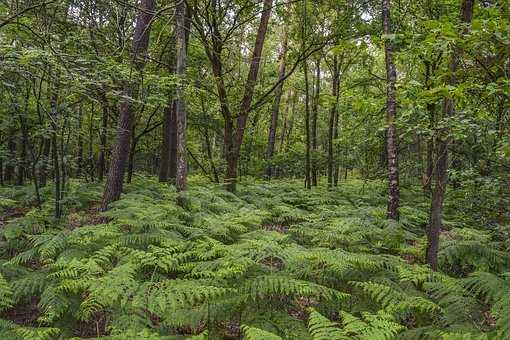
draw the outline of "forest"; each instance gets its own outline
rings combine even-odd
[[[0,5],[0,336],[4,339],[245,339],[249,340],[410,339],[471,340],[510,339],[510,1],[499,0],[1,0]]]

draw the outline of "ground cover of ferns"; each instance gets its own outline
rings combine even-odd
[[[398,223],[385,220],[386,190],[382,182],[349,181],[330,191],[320,188],[308,191],[298,182],[243,181],[236,196],[197,177],[191,180],[188,206],[184,209],[175,206],[175,190],[153,179],[137,177],[107,213],[97,213],[102,185],[74,181],[69,186],[64,204],[66,217],[59,221],[52,219],[51,188],[43,189],[44,204],[40,210],[32,206],[34,195],[31,187],[0,188],[1,219],[0,224],[0,334],[3,339],[63,339],[74,338],[164,339],[510,339],[510,226],[486,221],[472,214],[463,197],[469,196],[461,191],[447,201],[445,228],[441,236],[440,272],[434,273],[423,264],[428,202],[419,189],[403,189],[401,218]]]

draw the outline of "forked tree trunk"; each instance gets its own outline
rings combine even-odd
[[[252,102],[254,90],[256,85],[260,61],[269,21],[271,14],[272,0],[264,0],[262,13],[258,29],[248,75],[245,87],[243,98],[241,102],[240,113],[237,119],[237,128],[233,137],[231,148],[227,153],[229,157],[227,160],[227,178],[229,182],[227,187],[230,192],[235,192],[236,188],[236,183],[238,163],[246,125]]]
[[[275,148],[276,139],[276,135],[278,120],[281,99],[283,92],[283,86],[285,73],[286,63],[287,41],[287,34],[288,33],[284,32],[284,39],[279,57],[279,63],[278,78],[279,84],[275,91],[275,97],[272,108],[271,121],[268,138],[268,142],[266,150],[266,160],[270,161],[273,156]],[[272,177],[273,173],[273,169],[271,165],[267,165],[265,172],[265,176],[268,180]]]
[[[396,68],[393,59],[393,42],[389,37],[392,33],[390,17],[390,0],[383,0],[382,4],[383,20],[383,31],[387,38],[385,45],[385,54],[387,85],[387,121],[388,125],[387,132],[387,150],[389,181],[387,211],[387,218],[397,220],[400,196],[399,184],[398,151],[397,132],[395,123],[396,119]]]
[[[119,118],[117,132],[117,139],[112,151],[112,156],[105,186],[101,207],[102,212],[107,210],[110,203],[119,199],[123,188],[123,179],[129,152],[134,116],[132,105],[130,98],[135,95],[137,86],[137,81],[133,80],[128,80],[124,87],[124,98],[120,101]],[[152,21],[154,13],[154,0],[141,0],[139,11],[137,15],[131,53],[132,66],[137,72],[141,72],[145,65],[145,57],[148,47]]]
[[[427,234],[428,242],[426,252],[426,261],[435,272],[438,268],[439,237],[442,226],[442,215],[443,205],[448,179],[447,170],[448,172],[448,149],[451,139],[449,136],[449,131],[445,128],[440,131],[436,139],[436,163],[435,176],[436,180],[432,198],[430,213],[430,219]],[[457,83],[456,73],[458,68],[461,49],[454,45],[449,66],[449,74],[448,85],[455,87]],[[463,0],[461,7],[461,22],[466,26],[462,29],[462,33],[466,33],[468,24],[472,22],[473,10],[475,0]],[[443,101],[443,118],[448,118],[454,115],[455,111],[455,100],[446,97]]]

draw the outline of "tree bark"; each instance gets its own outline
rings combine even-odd
[[[274,98],[271,114],[271,120],[268,138],[268,142],[266,150],[266,160],[270,161],[273,156],[275,148],[277,126],[281,99],[283,91],[283,86],[285,73],[286,63],[287,41],[287,34],[288,33],[284,32],[284,38],[281,50],[279,57],[279,62],[278,79],[279,83],[275,91],[275,100]],[[271,165],[267,165],[265,172],[265,176],[268,180],[272,177],[273,173],[273,169]]]
[[[310,190],[311,187],[311,157],[310,153],[311,149],[310,121],[309,89],[308,66],[306,58],[303,63],[303,68],[305,84],[305,129],[306,141],[305,164],[305,187]]]
[[[316,71],[315,78],[314,95],[311,119],[311,147],[312,151],[311,160],[311,186],[317,186],[318,182],[317,155],[317,149],[318,145],[317,138],[317,128],[318,112],[320,97],[320,84],[321,80],[320,59],[320,55],[316,61]]]
[[[78,115],[78,137],[77,135],[78,141],[78,150],[77,161],[76,176],[77,178],[81,177],[83,164],[83,138],[82,133],[83,109],[81,105],[80,104]]]
[[[159,177],[159,182],[168,182],[170,180],[175,184],[177,152],[176,143],[176,118],[175,113],[176,105],[173,90],[168,95],[167,105],[164,110],[163,124],[162,129],[162,142],[160,152]],[[167,69],[170,74],[175,74],[176,62],[176,35],[174,31],[171,37],[167,63]]]
[[[176,117],[177,161],[176,188],[179,193],[177,199],[177,204],[183,206],[185,202],[185,198],[183,192],[187,190],[187,163],[186,132],[187,118],[185,102],[185,93],[186,83],[185,79],[187,52],[187,34],[186,32],[190,25],[185,22],[190,18],[186,15],[186,2],[182,0],[177,0],[176,9],[176,46],[177,50],[176,73],[179,83],[176,89]]]
[[[385,45],[385,54],[387,85],[387,121],[388,125],[387,132],[387,150],[389,181],[389,191],[387,207],[387,218],[397,220],[400,196],[399,184],[398,151],[397,132],[395,123],[396,119],[396,68],[393,59],[393,43],[389,37],[392,33],[390,17],[390,0],[383,0],[382,4],[383,20],[383,31],[387,38]]]
[[[436,138],[436,148],[437,156],[435,174],[435,187],[432,196],[429,225],[427,232],[427,238],[428,242],[426,252],[426,261],[435,272],[438,268],[438,258],[440,233],[442,226],[442,215],[443,205],[448,179],[448,148],[451,142],[448,129],[443,127]],[[449,74],[448,85],[455,87],[457,83],[456,73],[458,68],[461,50],[456,46],[454,46],[449,65]],[[461,11],[461,22],[465,25],[461,32],[466,33],[467,29],[467,25],[471,23],[473,13],[473,9],[475,0],[462,0]],[[451,98],[445,98],[443,101],[443,118],[452,117],[455,113],[455,101]]]
[[[119,199],[123,188],[123,179],[129,151],[132,126],[133,126],[134,115],[132,105],[130,98],[134,96],[136,92],[137,82],[133,80],[128,80],[124,86],[124,98],[120,101],[119,115],[119,119],[117,131],[117,139],[112,151],[112,157],[110,165],[101,205],[101,211],[107,210],[110,203]],[[132,65],[137,72],[142,72],[145,65],[145,58],[148,48],[151,25],[154,13],[154,0],[141,0],[139,11],[137,15],[131,53],[131,59]]]
[[[8,155],[7,162],[5,166],[5,171],[4,180],[7,182],[11,182],[14,176],[14,172],[15,168],[14,165],[16,158],[16,132],[14,127],[10,127],[9,130],[7,139],[8,139],[7,143]]]
[[[100,150],[97,163],[98,179],[101,183],[103,180],[106,167],[107,142],[108,117],[109,113],[108,105],[106,101],[106,96],[103,96],[102,111],[102,125],[100,135]]]
[[[235,192],[236,188],[237,168],[247,120],[250,111],[260,63],[261,56],[269,21],[271,14],[272,0],[264,0],[262,13],[255,42],[253,54],[251,60],[250,67],[240,108],[240,113],[237,119],[237,127],[233,142],[230,151],[227,151],[227,155],[230,159],[227,159],[228,164],[227,171],[227,177],[230,181],[227,187],[230,192]]]
[[[330,111],[329,123],[328,138],[328,187],[332,188],[334,184],[334,168],[336,164],[334,149],[334,144],[335,134],[337,129],[335,125],[338,120],[337,118],[338,110],[339,91],[340,71],[338,63],[338,58],[335,54],[333,61],[333,65],[332,90],[332,94],[335,98],[335,101]]]

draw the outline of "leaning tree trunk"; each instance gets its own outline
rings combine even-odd
[[[123,178],[129,153],[131,133],[134,117],[132,105],[130,98],[134,96],[136,92],[137,82],[130,79],[124,86],[124,98],[121,100],[119,112],[119,119],[117,131],[117,139],[112,151],[112,156],[108,173],[101,206],[102,211],[107,210],[109,203],[119,199],[122,191],[123,183]],[[137,72],[142,72],[145,65],[145,56],[147,52],[152,21],[154,13],[154,0],[141,0],[140,7],[136,20],[135,29],[132,45],[131,56],[132,65]]]
[[[236,186],[237,172],[241,146],[243,141],[244,133],[247,121],[248,115],[251,110],[251,106],[255,87],[257,80],[260,61],[269,21],[271,14],[272,0],[264,0],[263,9],[261,16],[256,38],[253,53],[251,60],[250,67],[240,108],[240,113],[237,119],[237,129],[232,141],[232,150],[228,153],[231,159],[228,159],[227,174],[227,178],[229,181],[227,188],[230,192],[235,192]]]
[[[287,35],[284,31],[284,40],[282,45],[282,49],[279,58],[280,62],[279,65],[278,76],[278,80],[279,84],[275,91],[275,97],[272,108],[271,121],[268,138],[268,142],[266,152],[266,160],[270,161],[273,156],[275,147],[276,138],[276,134],[279,112],[281,99],[283,91],[283,86],[285,74],[286,63],[287,41]],[[273,169],[271,165],[267,165],[265,173],[265,177],[269,180],[273,174]]]
[[[398,155],[397,142],[397,132],[395,123],[396,117],[396,68],[393,59],[393,42],[388,38],[385,43],[385,56],[387,80],[387,120],[388,124],[387,133],[387,151],[389,179],[389,192],[387,208],[387,218],[397,220],[400,196],[399,183]],[[388,37],[392,34],[390,16],[390,0],[383,0],[382,4],[383,18],[383,28],[384,34]]]
[[[184,97],[186,84],[185,77],[187,53],[186,34],[187,26],[185,21],[190,19],[186,16],[186,2],[181,0],[177,0],[176,11],[176,48],[177,52],[176,67],[176,75],[179,79],[179,83],[176,88],[176,108],[175,112],[176,116],[177,165],[176,182],[176,188],[178,192],[177,200],[177,204],[183,206],[185,202],[185,198],[184,193],[187,189],[187,164],[186,155],[187,151],[186,144],[186,131],[187,117]]]
[[[449,131],[444,127],[439,133],[436,139],[436,181],[432,196],[429,226],[427,232],[427,236],[428,242],[426,252],[426,261],[435,272],[438,268],[439,237],[442,224],[442,212],[448,177],[447,173],[448,169],[448,147],[451,142],[449,135]],[[456,73],[458,68],[461,49],[454,45],[449,66],[449,74],[448,85],[454,87],[457,85]],[[461,21],[465,26],[472,22],[473,10],[475,0],[463,0],[461,11]],[[443,118],[448,118],[453,116],[455,112],[455,100],[446,97],[443,101]],[[466,34],[467,26],[461,31]]]

